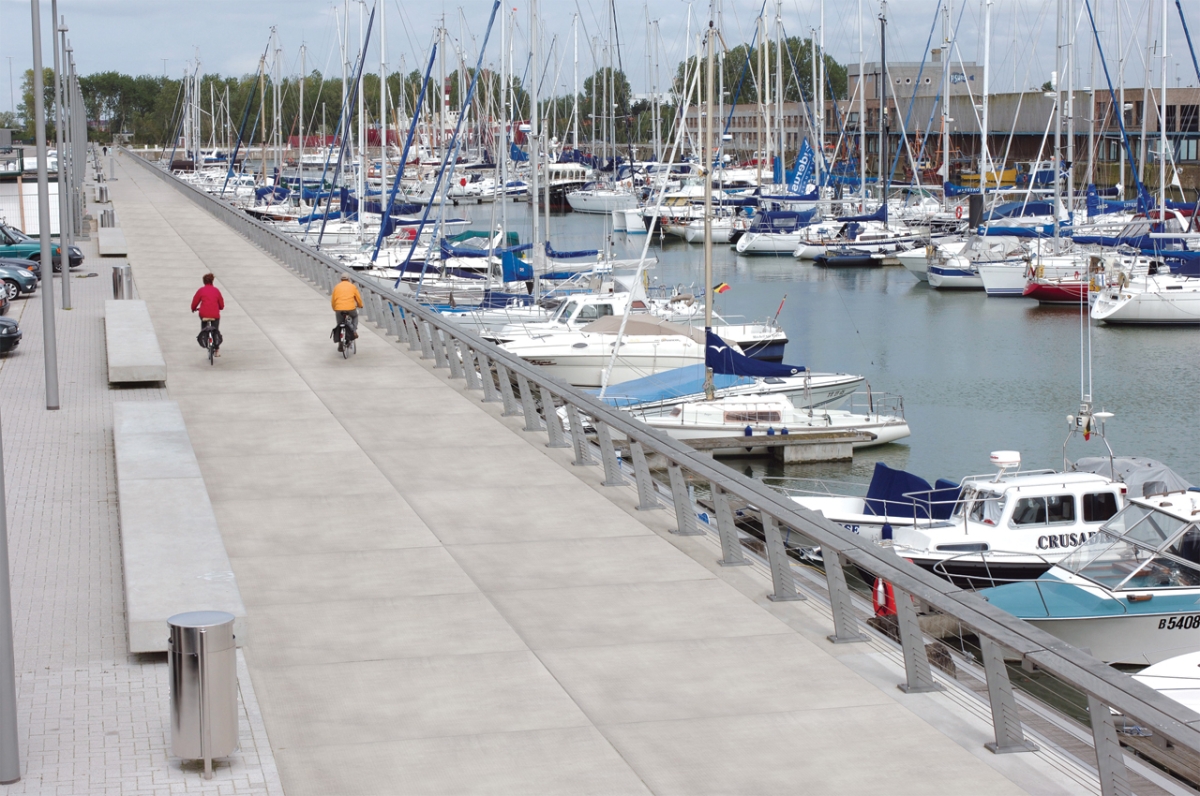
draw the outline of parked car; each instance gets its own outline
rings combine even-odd
[[[7,291],[0,291],[0,316],[6,315],[10,307],[10,302],[7,296]]]
[[[38,286],[38,280],[34,273],[22,267],[0,265],[0,278],[4,293],[11,300],[22,294],[32,294]]]
[[[14,319],[3,316],[0,316],[0,353],[6,353],[11,351],[16,348],[21,339],[22,335],[18,322]]]
[[[0,223],[0,258],[20,258],[40,261],[41,252],[39,239],[28,236],[16,228],[6,224]],[[82,264],[84,257],[81,249],[76,246],[68,246],[68,260],[70,268],[75,268]],[[56,271],[61,268],[61,252],[60,245],[56,242],[52,242],[52,258]]]
[[[23,268],[33,273],[37,279],[41,280],[41,268],[39,263],[35,260],[11,257],[0,257],[0,266],[10,266]]]

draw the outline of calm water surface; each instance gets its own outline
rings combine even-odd
[[[784,294],[788,297],[778,319],[790,338],[785,361],[818,370],[863,374],[874,391],[901,394],[913,435],[905,442],[857,453],[853,464],[780,465],[762,461],[725,460],[748,473],[866,481],[877,459],[930,479],[991,472],[987,454],[1000,449],[1020,450],[1026,467],[1061,468],[1067,415],[1077,411],[1081,392],[1081,314],[1074,308],[1048,308],[1026,299],[986,297],[982,291],[937,291],[918,281],[902,267],[824,269],[786,257],[740,257],[726,244],[714,249],[714,283],[726,281],[733,289],[717,297],[715,307],[722,315],[761,319],[774,315]],[[1200,332],[1197,328],[1109,327],[1091,324],[1094,407],[1116,413],[1107,425],[1108,439],[1117,455],[1140,455],[1162,460],[1190,482],[1200,484]],[[703,286],[702,247],[669,238],[650,247],[660,260],[652,273],[664,283]],[[560,250],[599,247],[607,231],[604,217],[567,214],[551,218],[551,241]],[[637,257],[647,238],[616,233],[611,239],[618,256]],[[1090,442],[1075,438],[1066,452],[1070,458],[1105,454],[1104,443],[1094,436]],[[455,209],[483,223],[500,211],[486,205]],[[509,204],[510,229],[528,217],[528,205]],[[521,240],[530,238],[526,220]]]

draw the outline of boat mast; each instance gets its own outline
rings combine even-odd
[[[758,59],[758,80],[757,84],[758,116],[758,131],[756,151],[756,168],[757,184],[762,187],[762,161],[766,151],[766,139],[764,131],[765,110],[764,103],[764,89],[766,81],[766,74],[764,66],[765,43],[765,26],[763,17],[760,15],[757,21]]]
[[[991,164],[989,140],[990,129],[989,110],[990,68],[990,54],[992,11],[993,0],[985,0],[984,43],[984,67],[982,95],[981,142],[981,172],[983,176],[981,185],[986,186],[990,184],[992,171]],[[998,178],[996,188],[1000,187]]]
[[[500,21],[500,70],[499,125],[500,143],[498,149],[498,158],[500,185],[498,194],[494,201],[499,201],[501,206],[501,226],[507,236],[508,172],[509,151],[508,138],[508,126],[509,122],[508,105],[507,42],[508,14],[502,14]],[[405,168],[402,163],[399,168]]]
[[[306,45],[302,45],[300,49],[301,63],[301,74],[299,84],[299,114],[298,127],[299,133],[298,176],[300,196],[300,204],[303,208],[303,174],[305,139],[306,132],[305,119],[304,88],[306,81]]]
[[[1146,19],[1147,23],[1145,44],[1146,50],[1145,62],[1146,66],[1145,77],[1143,81],[1143,100],[1141,117],[1141,131],[1139,149],[1138,178],[1140,184],[1145,185],[1145,168],[1147,157],[1149,107],[1151,96],[1151,81],[1148,74],[1153,52],[1152,38],[1153,34],[1153,13],[1146,13]]]
[[[712,113],[714,106],[714,44],[715,30],[710,19],[707,35],[707,67],[705,85],[705,92],[703,142],[704,196],[704,255],[705,329],[706,340],[705,351],[707,351],[707,337],[712,329],[712,313],[713,248],[712,231],[713,153],[712,155],[714,118]],[[715,396],[712,368],[705,366],[704,391],[706,400],[713,400]]]
[[[386,4],[381,2],[380,7],[380,143],[381,150],[380,193],[381,225],[386,217],[390,214],[391,207],[385,207],[388,183],[387,172],[388,97],[386,55]]]
[[[771,88],[771,51],[764,6],[764,10],[762,22],[762,39],[764,50],[765,71],[763,77],[763,98],[765,133],[765,138],[763,144],[763,154],[771,165],[771,183],[774,184],[773,154],[774,146],[773,108]]]
[[[1162,0],[1161,8],[1162,22],[1161,35],[1161,95],[1159,101],[1160,154],[1159,183],[1159,207],[1160,231],[1165,232],[1166,208],[1166,170],[1168,158],[1168,144],[1166,128],[1167,72],[1167,59],[1168,13],[1167,0]]]
[[[785,137],[783,107],[784,100],[783,81],[784,62],[783,57],[782,20],[782,0],[777,0],[775,26],[776,24],[776,116],[778,131],[779,170],[780,182],[786,184],[785,173]]]
[[[859,112],[858,131],[859,166],[861,210],[865,210],[866,201],[865,132],[866,117],[865,98],[865,73],[863,0],[858,0],[859,65],[858,76]]]
[[[571,19],[571,38],[575,41],[574,70],[575,89],[571,91],[571,120],[575,123],[571,125],[571,149],[578,151],[580,147],[580,14],[576,14]],[[649,60],[649,48],[645,57]]]
[[[361,78],[361,72],[366,63],[365,42],[363,38],[364,24],[363,15],[366,4],[360,4],[359,9],[360,37],[359,76],[356,80],[358,93],[358,162],[356,192],[358,203],[357,216],[360,244],[362,237],[362,215],[366,194],[366,169],[367,163],[365,117],[365,91],[364,82]]]
[[[1123,126],[1125,109],[1125,50],[1122,26],[1121,0],[1114,0],[1114,9],[1117,22],[1118,62],[1119,107],[1118,112]],[[1119,148],[1119,156],[1118,199],[1124,199],[1124,192],[1126,161],[1126,155],[1124,141]]]
[[[1067,118],[1067,138],[1066,145],[1067,185],[1066,200],[1068,214],[1073,213],[1075,206],[1075,84],[1075,44],[1077,21],[1075,12],[1076,4],[1075,0],[1067,0],[1067,47],[1066,58],[1067,98],[1066,102]]]
[[[950,182],[950,137],[949,133],[950,115],[950,105],[949,100],[950,80],[952,0],[947,0],[943,12],[942,83],[941,111],[942,121],[942,160],[943,206],[944,210],[949,210],[949,196],[944,187]]]
[[[1052,74],[1053,88],[1055,96],[1054,111],[1053,183],[1054,187],[1054,214],[1053,223],[1054,253],[1060,253],[1060,218],[1062,207],[1061,184],[1061,136],[1062,128],[1061,119],[1062,97],[1060,88],[1062,72],[1063,10],[1063,0],[1057,0],[1056,9],[1057,13],[1056,26],[1055,69]]]
[[[540,218],[539,174],[540,158],[539,152],[538,67],[540,63],[537,28],[537,0],[530,0],[529,16],[530,20],[529,31],[532,64],[530,93],[531,105],[530,130],[529,136],[531,173],[532,237],[532,245],[531,260],[533,264],[534,296],[538,295],[540,286],[539,281],[538,264],[541,260],[540,254],[541,241]]]
[[[265,100],[265,82],[266,76],[265,53],[260,59],[259,83],[260,93],[260,114],[262,118],[262,123],[260,133],[261,157],[261,161],[263,176],[263,185],[267,185],[267,122]]]
[[[887,150],[886,127],[885,123],[888,79],[886,64],[886,0],[881,0],[879,17],[880,25],[880,68],[878,81],[879,95],[878,138],[878,174],[880,197],[881,203],[886,202],[885,175],[887,164]]]
[[[825,0],[820,1],[820,19],[817,72],[817,86],[813,96],[817,101],[817,141],[819,149],[819,156],[815,159],[816,171],[818,177],[817,184],[824,185],[821,177],[824,164],[824,152],[825,130],[824,120],[825,82],[824,35]]]

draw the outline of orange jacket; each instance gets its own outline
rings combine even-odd
[[[351,311],[364,306],[361,296],[356,286],[351,281],[341,281],[334,287],[331,298],[331,306],[334,311]]]

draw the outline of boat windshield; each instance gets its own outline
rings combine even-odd
[[[553,320],[559,322],[564,322],[568,320],[575,311],[578,305],[577,301],[572,300],[564,303],[553,317]]]
[[[964,493],[954,512],[955,517],[960,518],[965,514],[970,520],[990,525],[998,525],[1004,512],[1006,500],[1004,495],[984,490],[967,489]]]
[[[1059,563],[1059,567],[1112,590],[1159,588],[1194,588],[1200,586],[1200,527],[1168,514],[1132,503],[1116,515],[1097,532]]]

